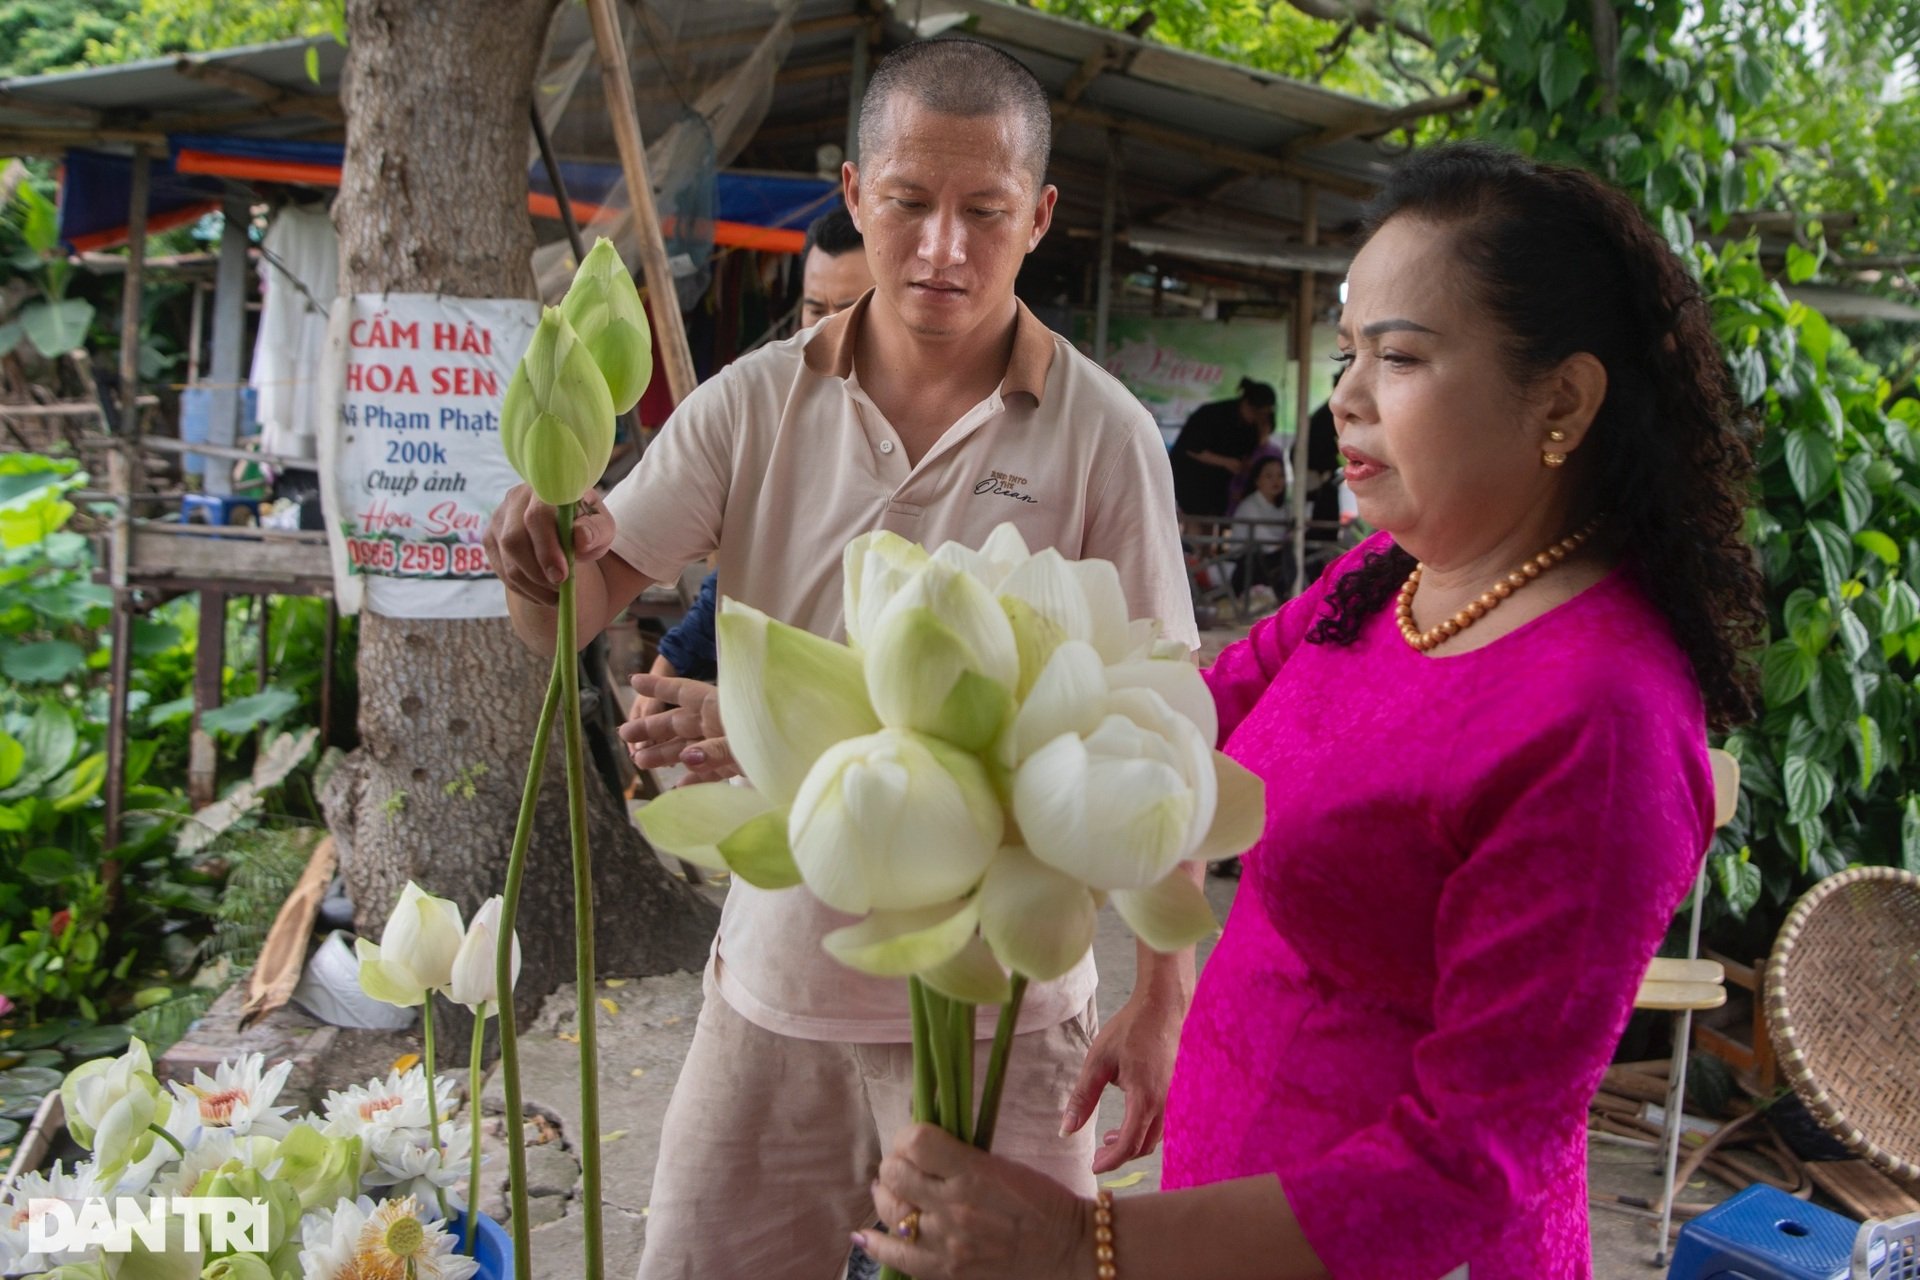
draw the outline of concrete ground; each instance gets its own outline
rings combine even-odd
[[[613,1275],[626,1275],[644,1243],[648,1197],[664,1111],[691,1038],[701,999],[699,975],[681,973],[602,985],[599,1017],[605,1258]],[[575,1001],[570,987],[557,993],[521,1039],[523,1092],[543,1119],[531,1127],[536,1136],[579,1134],[577,1044],[571,1040]],[[534,1273],[537,1280],[569,1280],[580,1275],[581,1237],[574,1158],[552,1140],[533,1149],[531,1160]],[[1657,1280],[1663,1271],[1652,1263],[1657,1225],[1641,1216],[1596,1207],[1591,1214],[1596,1276],[1603,1280]],[[1655,1198],[1660,1190],[1659,1172],[1650,1153],[1596,1144],[1588,1161],[1593,1192]],[[1110,909],[1102,914],[1095,944],[1103,1018],[1116,1011],[1132,989],[1134,940]],[[500,1083],[496,1073],[485,1090],[486,1111],[492,1116],[488,1181],[480,1203],[499,1217],[506,1213],[499,1186],[507,1164],[499,1141]],[[1157,1188],[1161,1163],[1157,1153],[1131,1163],[1102,1181],[1128,1195]],[[1209,876],[1207,893],[1223,919],[1238,881]],[[1119,1127],[1122,1109],[1120,1093],[1109,1090],[1099,1118],[1100,1131]],[[1684,1198],[1715,1201],[1729,1194],[1724,1186],[1695,1184]],[[1202,944],[1202,964],[1211,945]]]

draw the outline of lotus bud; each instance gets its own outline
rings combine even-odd
[[[802,882],[788,845],[786,809],[777,807],[753,788],[720,782],[678,786],[644,805],[635,819],[654,848],[710,870],[730,872],[756,887],[771,890],[795,886]]]
[[[496,960],[503,896],[496,895],[486,900],[470,922],[455,958],[447,991],[449,999],[477,1010],[498,1000]],[[512,946],[511,972],[515,982],[520,971],[521,957],[520,945],[516,934]]]
[[[1019,674],[1019,659],[1011,624],[990,591],[968,573],[931,562],[894,597],[867,643],[866,680],[876,713],[887,727],[910,729],[943,739],[969,751],[980,751],[993,742],[1010,709]]]
[[[206,1266],[200,1274],[200,1280],[275,1280],[273,1273],[265,1261],[251,1254],[233,1254],[217,1259]]]
[[[502,408],[500,438],[509,462],[541,501],[557,507],[576,502],[604,473],[613,443],[614,404],[606,380],[589,351],[558,308],[547,308],[510,382]]]
[[[303,1213],[316,1208],[329,1208],[340,1198],[358,1193],[363,1140],[359,1137],[327,1137],[306,1122],[294,1126],[279,1142],[275,1157],[279,1161],[278,1178],[294,1190]]]
[[[858,536],[848,544],[843,556],[843,579],[845,626],[850,646],[864,647],[894,596],[929,563],[930,557],[922,547],[886,530]]]
[[[580,265],[560,308],[599,369],[608,386],[615,413],[625,413],[635,405],[645,391],[652,374],[652,347],[648,320],[632,278],[610,239],[601,237]]]
[[[357,940],[361,986],[372,998],[407,1008],[423,1002],[427,992],[447,986],[464,936],[458,905],[425,892],[412,882],[408,883],[390,914],[377,946],[364,939]]]
[[[839,743],[822,755],[804,780],[789,816],[789,837],[794,858],[807,887],[826,905],[851,914],[919,908],[958,899],[979,880],[1000,844],[1006,819],[980,759],[940,740],[893,728],[881,732]]]

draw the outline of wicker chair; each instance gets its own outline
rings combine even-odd
[[[1778,936],[1765,971],[1766,1009],[1781,1068],[1808,1109],[1849,1149],[1898,1178],[1920,1179],[1920,875],[1891,867],[1861,867],[1824,879],[1798,901]]]

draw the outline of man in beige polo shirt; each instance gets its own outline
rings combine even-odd
[[[841,549],[858,534],[883,527],[930,546],[952,539],[978,546],[998,523],[1012,520],[1032,547],[1116,562],[1134,615],[1158,617],[1170,637],[1195,642],[1165,450],[1150,416],[1120,385],[1039,323],[1013,295],[1017,271],[1049,227],[1057,192],[1044,183],[1051,127],[1045,91],[1019,63],[985,44],[954,40],[908,45],[875,68],[861,113],[861,163],[844,167],[845,198],[862,233],[877,287],[851,309],[730,365],[683,402],[637,469],[575,528],[581,639],[594,635],[645,587],[712,553],[728,595],[822,635],[842,636]],[[892,1131],[907,1122],[912,1081],[905,987],[840,968],[819,940],[845,920],[800,891],[769,893],[734,883],[706,975],[707,1000],[664,1124],[640,1277],[827,1280],[845,1267],[848,1231],[873,1221],[868,1185]],[[1092,962],[1026,996],[995,1148],[1091,1195],[1095,1176],[1157,1146],[1164,1093],[1193,980],[1193,955],[1159,956],[1142,948],[1133,998],[1095,1037]],[[530,645],[551,651],[556,583],[564,572],[551,511],[519,487],[496,512],[487,540],[518,630]],[[637,679],[687,709],[660,717],[659,745],[710,777],[728,771],[724,740],[698,685]],[[1086,1123],[1109,1082],[1126,1091],[1126,1121],[1098,1147]],[[706,711],[705,738],[684,754],[675,737]]]

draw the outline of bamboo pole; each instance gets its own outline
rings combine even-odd
[[[644,278],[651,299],[650,316],[659,334],[670,392],[676,406],[694,390],[697,381],[665,247],[637,119],[624,44],[611,0],[587,0],[608,106],[637,235]]]
[[[1104,367],[1108,355],[1114,249],[1116,229],[1120,156],[1120,135],[1110,130],[1107,136],[1107,147],[1095,315],[1094,360]]]
[[[1312,354],[1312,326],[1315,291],[1315,272],[1307,270],[1300,273],[1294,325],[1294,351],[1296,367],[1295,426],[1293,445],[1294,482],[1292,495],[1294,578],[1295,592],[1305,590],[1305,549],[1307,528],[1306,487],[1308,478],[1310,399],[1309,376]],[[1303,241],[1308,247],[1317,244],[1317,188],[1311,184],[1302,183]]]
[[[128,230],[129,241],[127,269],[123,282],[119,358],[120,431],[109,456],[109,486],[118,496],[111,529],[109,575],[113,591],[104,841],[107,857],[101,868],[101,879],[111,902],[116,894],[120,866],[113,854],[120,841],[123,821],[127,743],[127,705],[130,668],[132,601],[127,579],[131,550],[132,492],[146,487],[138,463],[139,429],[139,337],[151,164],[147,150],[137,148],[133,154]]]

